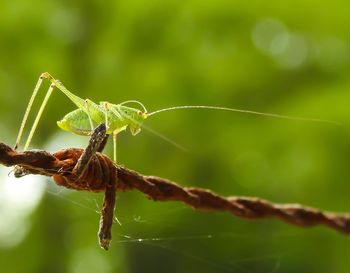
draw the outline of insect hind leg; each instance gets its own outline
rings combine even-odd
[[[88,115],[89,123],[90,123],[91,131],[95,130],[94,129],[93,120],[92,120],[89,108],[89,103],[91,102],[87,99],[86,98],[84,102],[86,110],[86,114]],[[108,126],[107,127],[108,129]]]
[[[35,119],[28,137],[24,147],[24,151],[27,150],[29,146],[33,136],[37,127],[43,112],[52,93],[55,86],[53,83],[52,83],[49,88],[45,97],[42,103]]]
[[[45,73],[43,73],[39,78],[36,84],[30,99],[27,106],[24,116],[23,116],[19,131],[17,137],[16,142],[14,147],[15,151],[18,147],[20,143],[27,120],[31,109],[34,101],[36,97],[44,78],[45,78],[43,74]]]
[[[28,117],[34,101],[36,97],[42,83],[44,79],[48,80],[51,84],[43,101],[38,112],[32,127],[25,145],[24,150],[26,150],[29,146],[43,111],[48,101],[51,94],[55,87],[60,91],[66,95],[78,108],[85,110],[84,100],[75,95],[66,88],[62,83],[51,76],[48,72],[43,72],[40,76],[27,106],[19,131],[15,146],[15,150],[19,146]]]
[[[29,101],[24,115],[21,124],[16,141],[15,147],[13,148],[17,149],[20,143],[24,130],[26,124],[33,104],[36,97],[43,81],[45,79],[51,80],[52,76],[48,73],[46,72],[41,74],[36,84],[33,92],[31,97]],[[52,82],[42,103],[35,119],[25,145],[24,148],[25,151],[28,148],[35,131],[43,111],[52,93],[53,89],[55,85]]]

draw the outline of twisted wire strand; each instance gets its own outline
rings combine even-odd
[[[350,234],[350,213],[344,213],[324,212],[316,208],[306,207],[299,204],[275,204],[267,200],[255,197],[245,197],[235,196],[227,197],[221,196],[209,190],[191,187],[183,187],[169,180],[153,176],[145,176],[121,166],[109,164],[111,172],[117,172],[118,176],[115,187],[117,191],[122,191],[137,190],[145,194],[151,199],[155,201],[180,201],[190,206],[196,210],[213,211],[226,211],[237,217],[248,219],[275,218],[282,220],[290,224],[306,227],[317,225],[323,225],[346,234]],[[77,163],[79,156],[83,153],[83,149],[67,149],[59,151],[55,154],[51,154],[45,151],[28,151],[21,153],[14,150],[5,144],[0,143],[0,164],[7,166],[20,166],[21,170],[25,175],[30,174],[37,174],[49,176],[63,176],[67,173],[62,173],[62,169],[67,170],[72,170]],[[107,156],[97,153],[97,160],[102,160],[106,162],[112,161]],[[103,181],[95,181],[102,191],[106,189]],[[65,154],[64,160],[58,158],[58,154]],[[92,160],[90,164],[96,164],[96,160]]]
[[[173,182],[162,178],[151,176],[143,176],[133,171],[118,167],[120,174],[120,182],[117,188],[120,190],[127,190],[136,189],[144,193],[151,199],[157,201],[180,201],[192,207],[196,210],[213,211],[226,211],[238,217],[248,219],[275,218],[280,219],[288,223],[304,227],[318,225],[324,225],[341,232],[346,233],[350,233],[350,214],[346,213],[342,213],[324,212],[316,208],[306,207],[299,204],[275,204],[269,201],[256,197],[235,197],[237,196],[225,197],[221,196],[209,190],[191,187],[182,187]]]

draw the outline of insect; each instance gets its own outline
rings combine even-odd
[[[142,127],[144,127],[143,122],[145,119],[162,112],[183,109],[209,109],[220,110],[260,115],[278,118],[331,123],[336,123],[336,122],[325,120],[309,118],[294,117],[276,114],[224,107],[195,105],[191,106],[178,106],[161,109],[148,113],[146,108],[141,102],[134,100],[130,100],[117,104],[113,104],[106,101],[103,101],[98,104],[88,99],[83,99],[75,95],[70,91],[58,80],[51,76],[47,71],[40,75],[28,104],[20,127],[15,146],[16,150],[20,143],[29,114],[36,96],[44,79],[48,80],[51,84],[42,103],[36,116],[28,137],[24,146],[24,151],[28,149],[43,112],[54,89],[56,88],[68,97],[78,108],[64,116],[62,120],[56,122],[61,129],[80,135],[90,136],[96,126],[102,123],[106,123],[106,133],[113,136],[114,151],[113,158],[115,162],[117,158],[116,145],[117,139],[117,135],[121,132],[129,128],[132,135],[136,135],[140,132]],[[138,105],[138,108],[130,107],[130,104]]]

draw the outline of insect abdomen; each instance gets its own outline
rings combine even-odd
[[[62,129],[66,131],[72,132],[79,135],[86,135],[84,136],[90,135],[91,131],[91,127],[88,116],[83,110],[79,109],[77,109],[67,114],[62,120],[58,121],[57,120],[57,125]]]

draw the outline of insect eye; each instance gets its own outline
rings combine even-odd
[[[136,113],[140,116],[142,116],[142,112],[140,111],[139,111]]]

